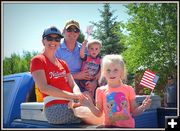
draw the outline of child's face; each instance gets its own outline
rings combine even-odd
[[[104,73],[105,73],[106,80],[109,82],[117,82],[121,79],[120,76],[122,73],[121,66],[117,64],[112,64],[112,63],[108,65],[107,66]]]
[[[90,56],[94,58],[99,54],[100,50],[100,45],[95,43],[91,45],[88,47],[88,52]]]

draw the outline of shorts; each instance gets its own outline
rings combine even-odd
[[[47,118],[48,122],[48,123],[53,124],[66,124],[77,123],[81,123],[82,121],[81,119],[75,116],[73,111],[72,109],[68,109],[68,105],[66,104],[55,104],[55,105],[47,107],[44,109],[46,118]]]

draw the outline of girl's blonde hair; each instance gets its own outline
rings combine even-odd
[[[124,82],[126,82],[127,78],[126,69],[124,61],[122,56],[117,54],[108,54],[110,55],[106,55],[102,58],[101,67],[101,78],[105,77],[104,76],[105,71],[107,67],[111,64],[116,65],[114,64],[119,65],[120,65],[121,71],[122,69],[120,76],[121,80]]]

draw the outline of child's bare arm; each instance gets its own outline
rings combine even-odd
[[[84,42],[83,40],[82,46],[80,50],[80,57],[83,58],[85,57],[85,47],[86,49],[87,40],[85,40]]]
[[[137,106],[137,102],[136,104],[135,100],[131,100],[130,102],[131,106],[130,104],[131,108],[131,111],[134,116],[136,116],[140,114],[150,107],[151,103],[151,100],[149,96],[147,97],[146,97],[142,104],[143,105]]]
[[[102,108],[101,110],[102,105],[101,107],[102,104],[98,104],[97,102],[95,107],[93,100],[92,102],[92,100],[90,96],[86,95],[84,95],[84,98],[80,100],[80,104],[81,102],[83,106],[84,105],[88,107],[95,116],[100,117],[102,114]]]
[[[100,65],[98,73],[96,74],[95,79],[99,81],[101,73],[101,67]],[[101,66],[101,61],[102,61],[100,58],[100,64]]]
[[[95,79],[98,80],[99,80],[101,73],[100,69],[99,72],[96,74]]]

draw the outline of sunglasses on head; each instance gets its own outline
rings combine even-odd
[[[69,28],[65,30],[68,32],[75,32],[76,33],[80,32],[80,30],[76,28]]]
[[[53,40],[57,42],[60,42],[61,38],[59,37],[55,37],[47,36],[43,38],[46,39],[48,41],[53,41]]]

